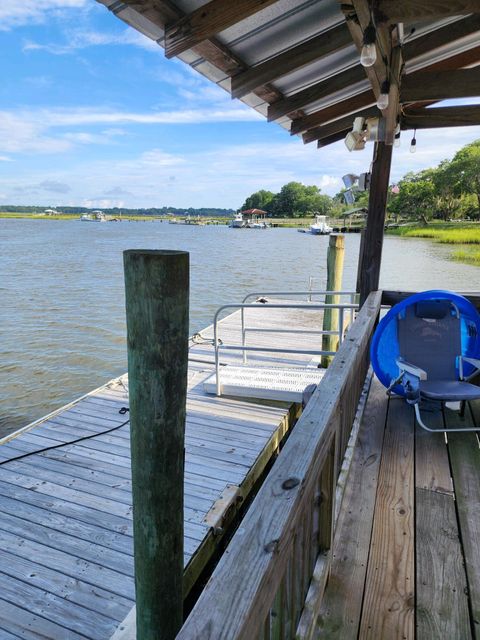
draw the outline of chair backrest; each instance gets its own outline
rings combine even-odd
[[[448,300],[436,299],[417,302],[407,307],[404,314],[399,315],[397,328],[400,356],[407,361],[425,370],[429,380],[458,380],[457,367],[457,358],[461,353],[461,326],[458,311],[455,305]]]

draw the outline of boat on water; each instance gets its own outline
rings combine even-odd
[[[246,226],[246,222],[244,220],[242,212],[237,212],[232,220],[230,221],[229,226],[231,228],[243,228]]]
[[[326,215],[315,215],[315,221],[310,227],[310,233],[314,235],[329,235],[334,229],[328,225],[326,219]]]
[[[239,212],[237,212],[228,227],[235,228],[264,229],[271,227],[266,220],[267,212],[259,209],[249,209]]]
[[[82,214],[80,217],[80,221],[87,222],[107,222],[107,217],[102,211],[98,210],[96,211],[91,212],[93,213]]]

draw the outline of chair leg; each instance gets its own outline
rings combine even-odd
[[[460,405],[460,409],[459,414],[461,418],[463,418],[465,417],[466,401],[461,401]]]
[[[419,406],[419,402],[414,405],[415,409],[415,414],[418,424],[424,429],[429,432],[473,432],[480,431],[480,427],[449,428],[432,429],[425,425],[421,417],[420,409]]]

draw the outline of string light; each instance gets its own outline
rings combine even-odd
[[[377,102],[377,107],[381,110],[387,109],[389,104],[389,98],[390,84],[389,80],[384,80],[381,85],[380,93]]]
[[[360,60],[361,64],[365,67],[369,67],[374,65],[376,61],[377,57],[377,53],[375,44],[376,40],[376,30],[374,25],[372,21],[370,21],[363,34],[363,44],[361,52]]]
[[[410,153],[415,153],[416,151],[416,128],[414,131],[414,135],[411,141],[410,149]]]

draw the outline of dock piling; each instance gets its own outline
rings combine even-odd
[[[187,376],[189,315],[189,253],[180,251],[129,250],[124,252],[131,440],[134,546],[137,625],[137,640],[173,640],[183,623],[183,527],[184,441]]]
[[[326,291],[340,291],[342,286],[342,282],[344,258],[344,235],[340,234],[330,234],[327,256],[327,278]],[[323,331],[338,331],[339,325],[339,309],[325,309],[323,320]],[[329,351],[336,351],[338,347],[339,341],[338,335],[331,335],[327,334],[322,336],[322,350]],[[324,301],[328,304],[338,304],[340,301],[339,296],[331,295],[327,295]],[[323,355],[321,361],[321,367],[328,367],[334,356]]]

